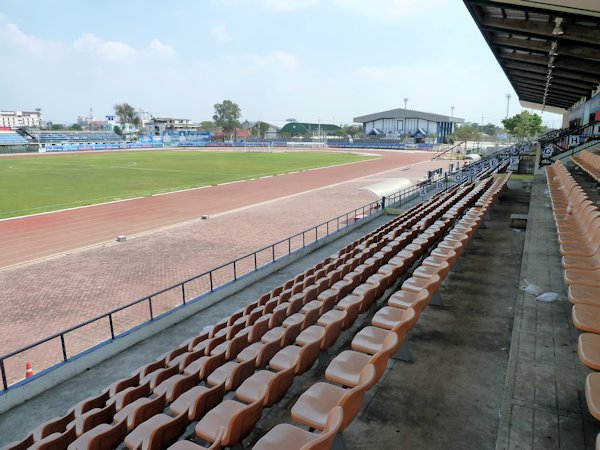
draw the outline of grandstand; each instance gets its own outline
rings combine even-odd
[[[5,145],[26,145],[31,142],[22,135],[15,131],[0,131],[0,146]]]
[[[600,448],[600,275],[600,193],[599,121],[600,43],[600,6],[584,1],[464,0],[524,105],[564,113],[565,128],[485,157],[456,172],[405,193],[368,206],[368,214],[352,211],[344,226],[329,234],[329,223],[314,227],[314,240],[292,253],[290,239],[278,242],[289,250],[285,257],[276,257],[274,244],[270,261],[261,265],[254,252],[254,270],[237,277],[244,258],[214,270],[232,269],[233,280],[213,289],[216,274],[186,281],[210,284],[209,295],[189,299],[184,282],[142,299],[138,306],[149,310],[148,322],[115,334],[112,314],[102,318],[111,326],[105,342],[76,355],[67,354],[64,336],[77,331],[71,328],[47,341],[64,354],[52,369],[7,386],[4,359],[0,359],[4,390],[0,395],[0,444],[11,450],[30,448],[146,448],[197,449],[201,448],[310,449],[345,448],[578,449]],[[153,308],[153,300],[172,294],[183,302],[165,313]],[[537,153],[530,174],[512,174],[532,158],[529,149]]]
[[[38,139],[40,143],[45,144],[95,143],[101,143],[124,142],[124,138],[113,132],[107,131],[55,131],[43,130],[41,131],[30,131],[30,133]]]

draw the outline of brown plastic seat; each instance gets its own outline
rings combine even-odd
[[[74,426],[77,436],[80,436],[94,427],[103,423],[111,423],[116,412],[115,404],[111,403],[103,408],[95,408],[88,411],[75,419],[69,427]],[[119,421],[120,419],[115,420]]]
[[[207,384],[214,386],[225,383],[225,390],[230,391],[236,389],[242,382],[254,373],[255,369],[255,360],[249,360],[244,362],[230,361],[221,366],[211,373],[207,378]]]
[[[417,292],[409,291],[400,289],[389,297],[387,304],[395,308],[404,309],[413,308],[419,316],[421,313],[430,302],[433,294],[426,289],[422,289]]]
[[[218,433],[215,441],[209,447],[205,447],[187,440],[181,440],[170,446],[167,450],[222,450],[221,441],[223,436],[225,432],[225,428],[221,427]]]
[[[598,420],[600,420],[600,372],[595,372],[587,375],[585,385],[585,395],[588,408],[591,414]]]
[[[169,366],[172,367],[177,366],[180,372],[182,372],[189,365],[203,356],[205,356],[205,350],[206,349],[202,348],[198,350],[192,350],[180,355],[169,362]]]
[[[583,333],[579,335],[578,344],[578,354],[581,361],[584,364],[588,367],[595,370],[600,370],[600,335],[593,333]]]
[[[164,357],[153,362],[147,364],[143,366],[136,370],[133,374],[138,374],[140,381],[144,377],[153,372],[159,369],[166,367],[166,363]]]
[[[346,312],[346,317],[343,323],[342,328],[344,330],[348,329],[356,320],[359,314],[360,310],[364,297],[352,294],[351,294],[341,299],[335,307],[335,309]]]
[[[187,414],[185,411],[179,415],[175,417],[160,413],[154,416],[142,423],[126,436],[125,441],[125,447],[131,450],[162,450],[173,444],[186,429],[188,422]]]
[[[149,383],[150,388],[153,389],[165,380],[179,373],[179,369],[176,365],[171,367],[169,367],[157,370],[147,375],[140,380],[140,384]]]
[[[333,442],[342,424],[343,418],[343,409],[338,406],[332,409],[327,418],[325,426],[320,434],[313,433],[289,424],[278,424],[255,443],[253,450],[277,450],[286,449],[290,450],[294,449],[307,450],[328,450],[332,448]]]
[[[361,370],[368,364],[373,364],[376,369],[375,383],[383,375],[390,357],[400,347],[401,343],[396,333],[390,332],[384,340],[381,350],[373,355],[369,355],[351,350],[345,351],[341,353],[331,361],[325,372],[326,379],[344,386],[353,387],[358,386]]]
[[[165,359],[165,362],[168,364],[171,360],[184,353],[188,351],[188,345],[187,343],[183,343],[183,344],[176,348],[168,352],[164,355]]]
[[[410,291],[414,292],[418,292],[423,289],[427,289],[432,294],[438,289],[440,285],[442,280],[440,276],[436,274],[434,274],[428,278],[416,277],[411,277],[406,280],[402,283],[401,289]]]
[[[207,339],[208,339],[209,333],[209,332],[205,331],[207,332],[203,332],[187,341],[188,345],[188,351],[192,351],[194,347],[198,345],[201,342]]]
[[[405,330],[404,334],[414,326],[418,318],[414,309],[402,309],[389,306],[383,306],[372,318],[371,323],[376,327],[391,330],[395,328],[398,324],[402,324],[403,329]]]
[[[54,433],[46,437],[32,445],[29,449],[34,450],[51,450],[66,449],[77,437],[75,427],[70,426],[64,433]]]
[[[244,362],[249,360],[253,360],[256,368],[265,366],[268,362],[281,348],[280,338],[265,342],[256,342],[247,347],[237,355],[237,361]]]
[[[311,368],[317,359],[319,354],[321,344],[321,340],[316,340],[301,346],[295,345],[289,345],[281,349],[269,362],[269,367],[277,371],[285,370],[291,367],[295,367],[295,374],[302,374]]]
[[[239,444],[252,430],[261,417],[262,413],[264,396],[266,395],[266,387],[264,387],[258,399],[249,405],[235,400],[225,400],[207,413],[198,423],[195,428],[195,434],[200,438],[211,443],[216,441],[219,437],[221,427],[225,427],[225,432],[221,439],[221,445],[227,447],[231,447]]]
[[[133,387],[129,387],[121,391],[114,396],[109,399],[108,403],[114,403],[115,405],[116,411],[119,411],[129,404],[136,400],[140,398],[149,396],[151,392],[150,385],[151,383],[147,382],[142,385]]]
[[[248,345],[248,340],[247,336],[242,334],[224,342],[218,346],[214,348],[211,352],[212,356],[222,353],[226,354],[225,355],[225,359],[228,360],[235,358],[240,351]]]
[[[255,373],[244,381],[237,389],[235,393],[236,397],[248,403],[254,403],[259,397],[265,385],[267,390],[263,400],[263,406],[269,407],[279,402],[286,394],[293,382],[295,373],[295,366],[290,367],[290,368],[276,372],[265,370],[261,370]]]
[[[199,380],[198,376],[194,373],[187,375],[178,373],[165,380],[153,389],[153,393],[158,396],[164,393],[166,396],[166,401],[170,403],[179,397],[183,393],[188,390],[197,385]]]
[[[103,408],[110,397],[110,392],[107,390],[102,392],[98,395],[90,397],[77,403],[72,409],[74,412],[75,416],[79,416],[93,409],[98,408]]]
[[[416,323],[418,317],[413,309],[401,310],[404,314],[398,316],[398,320],[390,323],[395,323],[392,327],[388,329],[377,326],[367,326],[358,332],[353,339],[351,345],[354,350],[372,355],[380,351],[383,347],[386,338],[389,332],[396,333],[401,345],[404,341],[407,333]]]
[[[204,379],[218,367],[225,363],[225,353],[221,353],[211,356],[203,356],[193,362],[184,368],[184,373],[187,375],[194,373],[197,374],[200,380]]]
[[[323,430],[326,426],[328,414],[334,407],[339,406],[343,408],[343,420],[339,430],[340,433],[354,420],[362,405],[368,387],[374,384],[376,373],[375,367],[371,364],[367,364],[361,371],[357,386],[347,389],[328,383],[321,382],[314,384],[300,396],[291,409],[291,416],[296,422],[314,429]]]
[[[355,288],[352,293],[354,295],[360,296],[363,298],[359,312],[359,313],[363,313],[367,311],[376,300],[377,298],[376,294],[377,294],[378,287],[367,283],[363,283]]]
[[[600,334],[600,307],[593,306],[585,304],[575,304],[572,308],[572,322],[579,330]]]
[[[109,397],[113,397],[118,393],[130,387],[134,387],[139,385],[139,374],[135,373],[130,376],[123,378],[114,382],[104,390],[109,392]]]
[[[347,311],[335,309],[336,310],[331,310],[319,317],[317,325],[325,328],[325,335],[322,340],[320,349],[325,350],[331,347],[335,342],[344,328],[348,328],[353,324],[349,322]]]
[[[117,448],[120,443],[124,440],[128,430],[126,420],[123,420],[114,424],[107,424],[105,423],[98,425],[80,436],[68,446],[67,450],[104,450]]]
[[[211,387],[200,386],[196,386],[182,394],[179,398],[169,405],[169,412],[174,415],[178,415],[187,410],[189,421],[196,421],[203,417],[207,412],[221,402],[225,394],[225,385],[223,384]]]
[[[54,418],[49,420],[35,428],[32,433],[33,440],[37,442],[38,441],[54,433],[63,433],[66,429],[67,425],[71,423],[75,418],[75,412],[72,408],[66,415],[59,417]]]
[[[114,421],[119,422],[123,420],[127,421],[128,430],[132,430],[151,417],[162,412],[166,404],[165,393],[155,398],[142,398],[135,401],[128,405],[120,411],[114,414]]]
[[[21,440],[12,442],[5,446],[2,450],[26,450],[32,446],[34,445],[34,440],[33,433],[31,433]]]
[[[570,301],[575,304],[582,303],[594,306],[600,307],[600,288],[596,288],[588,286],[580,285],[571,285],[568,289],[568,296]]]

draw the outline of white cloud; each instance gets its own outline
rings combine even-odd
[[[0,35],[15,46],[26,52],[38,55],[43,56],[49,59],[59,57],[63,47],[61,43],[44,40],[35,36],[29,35],[20,30],[14,23],[8,23],[0,28]]]
[[[105,41],[91,33],[84,33],[81,37],[74,41],[73,46],[77,51],[83,52],[89,55],[94,56],[106,61],[112,62],[132,60],[137,54],[137,50],[134,48],[120,41]]]
[[[319,0],[261,0],[260,4],[261,3],[264,8],[269,9],[275,11],[285,12],[290,11],[294,11],[306,8],[315,5],[321,1]]]
[[[225,24],[217,24],[210,28],[209,32],[211,36],[216,42],[221,44],[229,42],[233,39],[227,28]]]
[[[173,47],[160,41],[161,40],[154,38],[156,39],[152,39],[146,51],[152,55],[159,56],[165,58],[172,58],[176,56],[176,52]]]
[[[335,4],[340,7],[351,11],[361,15],[384,20],[410,16],[416,13],[431,10],[442,3],[443,0],[373,0],[366,1],[362,0],[335,0]]]
[[[266,68],[271,69],[278,67],[287,68],[294,68],[299,64],[296,56],[290,53],[280,50],[274,50],[265,54],[249,54],[242,57],[244,64],[239,69],[243,69],[246,65],[249,70],[254,70]],[[231,62],[235,63],[236,59],[231,59]]]

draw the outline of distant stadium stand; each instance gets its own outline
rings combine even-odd
[[[80,132],[72,131],[41,131],[38,133],[34,133],[34,136],[39,137],[39,142],[44,144],[61,143],[92,143],[115,142],[123,142],[124,138],[111,131],[84,131]]]
[[[30,141],[20,134],[14,131],[0,131],[0,145],[25,145],[30,144]]]

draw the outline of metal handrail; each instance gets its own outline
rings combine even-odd
[[[356,215],[360,212],[364,218],[387,206],[400,207],[419,203],[429,197],[452,188],[467,181],[468,177],[458,178],[460,173],[471,170],[471,166],[464,166],[461,170],[445,174],[442,178],[428,180],[413,186],[408,187],[380,200],[371,202],[314,226],[245,255],[133,301],[47,337],[0,356],[0,373],[2,381],[2,388],[0,392],[6,391],[11,385],[21,381],[9,384],[6,373],[5,361],[10,358],[56,339],[61,339],[62,364],[87,350],[83,350],[69,357],[65,339],[65,335],[98,321],[108,318],[111,340],[128,333],[135,328],[155,320],[177,308],[198,300],[209,293],[256,271],[260,268],[292,253],[315,243],[322,239],[359,222]],[[112,315],[148,301],[149,319],[130,327],[116,335]],[[152,298],[177,289],[181,290],[181,304],[174,306],[155,316],[152,306]],[[185,285],[206,276],[209,276],[209,290],[187,300]],[[227,267],[233,267],[233,278],[216,287],[213,278],[213,273]],[[252,257],[254,264],[254,269],[239,275],[236,269],[236,263]],[[269,250],[271,256],[270,261],[259,265],[257,261],[257,255]],[[276,257],[275,247],[287,242],[287,254]],[[302,237],[302,246],[292,251],[292,239]],[[489,159],[501,155],[500,150],[481,159],[478,163],[482,163]],[[326,228],[325,234],[319,238],[319,230],[322,226]],[[305,240],[308,232],[311,237],[314,232],[314,240]],[[332,231],[329,224],[333,222],[337,225]],[[345,225],[340,227],[340,219],[345,219]],[[100,341],[91,346],[98,345],[105,341]],[[355,219],[354,223],[350,223],[350,219]],[[44,369],[51,369],[55,364]]]

